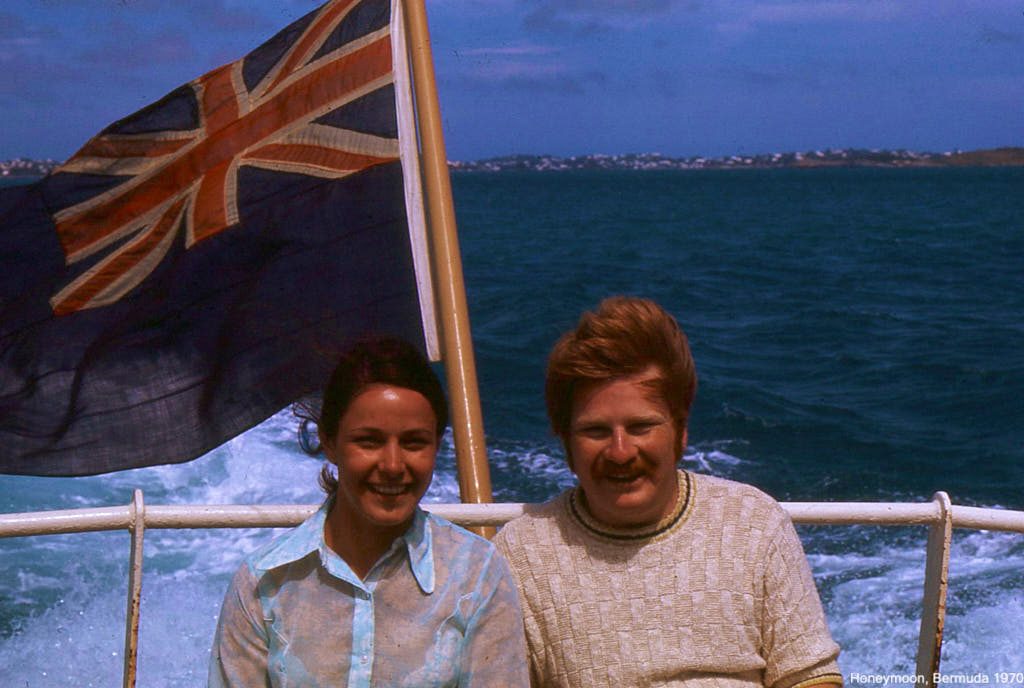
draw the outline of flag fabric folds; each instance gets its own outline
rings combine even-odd
[[[295,22],[243,58],[184,85],[157,102],[109,126],[47,178],[0,195],[0,472],[36,475],[83,475],[194,459],[323,384],[343,343],[369,331],[404,336],[436,356],[436,340],[406,55],[400,9],[386,0],[333,0]]]

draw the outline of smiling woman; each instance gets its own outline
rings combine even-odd
[[[320,438],[329,462],[337,467],[337,478],[326,466],[320,480],[328,496],[320,510],[303,524],[247,558],[233,578],[223,604],[211,656],[209,686],[291,685],[318,686],[527,685],[525,647],[518,603],[508,567],[489,542],[421,510],[418,505],[432,479],[436,454],[448,414],[443,390],[425,358],[409,344],[393,338],[373,338],[359,341],[344,352],[328,383],[318,421]]]

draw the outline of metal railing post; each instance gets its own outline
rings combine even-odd
[[[933,503],[938,505],[940,520],[929,527],[922,613],[916,668],[919,687],[932,688],[935,684],[934,679],[939,667],[946,609],[949,560],[953,521],[952,507],[948,494],[940,491],[933,496]]]
[[[129,525],[131,536],[129,571],[129,585],[127,601],[124,654],[123,688],[134,688],[136,681],[138,644],[143,558],[143,541],[145,530],[145,508],[142,490],[135,489],[130,507],[130,518]]]

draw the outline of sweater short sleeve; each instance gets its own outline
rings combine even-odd
[[[801,684],[810,685],[816,682],[842,683],[842,677],[836,661],[840,648],[831,638],[815,583],[799,538],[790,520],[780,507],[776,507],[782,513],[777,531],[769,544],[765,563],[763,625],[763,652],[766,664],[764,683],[772,688],[791,688]]]

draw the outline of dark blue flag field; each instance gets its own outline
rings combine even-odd
[[[7,190],[0,198],[0,472],[37,475],[82,475],[192,460],[321,386],[344,342],[367,332],[388,332],[433,349],[433,318],[418,188],[419,184],[402,27],[388,0],[334,0],[289,26],[248,55],[179,88],[156,103],[109,126],[51,175],[32,185]]]

